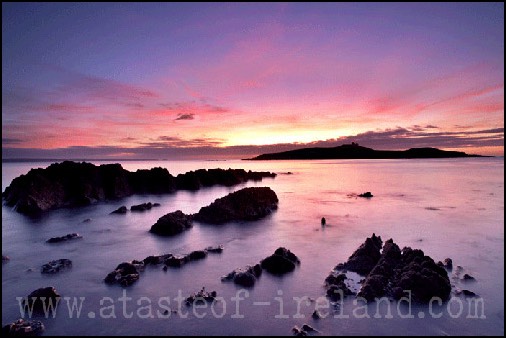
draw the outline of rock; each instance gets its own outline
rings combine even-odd
[[[8,256],[2,255],[2,264],[7,263],[10,259]]]
[[[281,247],[276,250],[274,254],[262,260],[261,265],[262,268],[273,274],[282,274],[293,271],[296,266],[300,264],[300,260],[298,259],[296,255],[286,248]]]
[[[362,275],[366,275],[375,267],[381,256],[380,252],[382,244],[381,236],[377,236],[373,233],[371,237],[366,239],[366,241],[351,255],[346,263],[338,265],[336,269],[353,271]]]
[[[122,286],[130,286],[139,279],[140,275],[138,268],[140,264],[137,264],[125,262],[118,265],[115,270],[111,272],[105,277],[104,281],[108,284],[119,284]]]
[[[198,250],[192,252],[188,255],[188,259],[191,261],[199,260],[204,259],[207,257],[207,252],[204,250]]]
[[[154,203],[153,202],[152,207],[159,207],[162,205],[159,203]]]
[[[144,203],[137,205],[132,205],[130,209],[132,211],[141,212],[145,211],[150,210],[153,206],[151,202],[147,202],[149,203]]]
[[[423,251],[406,247],[401,250],[390,238],[384,245],[379,258],[373,268],[369,271],[365,280],[362,285],[358,295],[369,301],[386,296],[398,299],[404,295],[402,290],[410,290],[412,298],[415,302],[427,303],[434,297],[438,297],[444,301],[450,297],[451,285],[445,268],[435,263],[433,259],[424,255]],[[338,265],[336,269],[345,267],[352,271],[357,270],[365,273],[369,268],[369,264],[376,260],[379,250],[377,246],[381,244],[381,239],[373,234],[350,258],[347,263]],[[357,257],[370,257],[364,261],[368,264],[359,264],[357,269]],[[351,260],[355,264],[348,264]]]
[[[324,226],[326,225],[326,221],[325,217],[322,217],[321,221],[321,225]]]
[[[474,277],[466,273],[467,274],[464,274],[462,279],[466,281],[474,281],[475,279]]]
[[[463,290],[462,291],[463,295],[469,297],[477,297],[476,293],[473,292],[469,290],[465,289]]]
[[[150,232],[163,236],[173,236],[178,234],[192,227],[192,215],[185,215],[181,210],[177,210],[177,211],[167,214],[159,218],[157,222],[151,227]]]
[[[364,192],[366,193],[359,194],[358,197],[368,198],[372,198],[373,196],[371,192]]]
[[[260,264],[257,264],[253,266],[248,266],[241,269],[237,269],[233,271],[227,275],[222,277],[222,281],[226,281],[231,280],[236,284],[245,287],[250,287],[254,286],[255,282],[256,282],[257,278],[261,276],[262,270]]]
[[[61,297],[57,292],[55,288],[50,286],[51,287],[40,288],[30,293],[24,300],[22,305],[27,306],[31,309],[33,305],[33,310],[37,313],[44,312],[44,309],[48,310],[48,306],[52,305],[55,309]]]
[[[346,275],[343,273],[331,272],[325,280],[325,286],[327,290],[327,297],[334,301],[340,300],[341,298],[345,296],[354,294],[347,286],[344,281],[347,279]]]
[[[321,319],[322,317],[321,313],[317,310],[315,310],[312,314],[312,318],[316,320]]]
[[[224,248],[223,245],[218,245],[220,246],[210,246],[205,249],[207,252],[212,253],[222,253]]]
[[[307,332],[317,332],[317,330],[311,326],[307,324],[302,324],[304,325],[300,328],[304,331]]]
[[[96,166],[90,163],[65,161],[60,163],[55,163],[44,169],[39,168],[30,170],[27,174],[15,178],[2,194],[7,206],[13,207],[16,211],[24,214],[33,215],[49,210],[65,207],[74,207],[86,205],[105,200],[115,200],[136,194],[155,194],[172,193],[179,189],[195,190],[200,188],[214,185],[231,186],[251,180],[256,181],[268,177],[275,177],[277,174],[261,172],[247,172],[242,169],[224,169],[201,170],[180,175],[176,178],[163,168],[142,169],[135,172],[130,172],[122,168],[121,164],[107,164]]]
[[[180,267],[189,261],[188,256],[183,256],[185,255],[181,256],[171,256],[164,261],[165,265],[171,267]]]
[[[201,222],[213,224],[223,224],[228,222],[241,221],[252,221],[260,219],[268,215],[277,209],[278,199],[274,191],[267,187],[251,187],[249,188],[244,188],[238,191],[231,193],[224,197],[217,199],[208,206],[201,208],[198,213],[194,215],[194,219]]]
[[[16,321],[10,324],[3,326],[2,331],[2,336],[35,336],[41,335],[44,332],[45,328],[42,322],[37,320],[32,320],[26,321],[20,318]]]
[[[128,210],[126,206],[122,206],[117,209],[111,212],[110,214],[126,214]]]
[[[53,274],[65,269],[71,268],[72,266],[72,261],[68,259],[61,259],[57,260],[54,260],[49,262],[49,263],[42,265],[41,269],[41,273],[46,274]]]
[[[205,291],[205,287],[204,287],[198,292],[193,294],[188,297],[187,296],[186,303],[187,305],[191,305],[195,302],[200,300],[204,300],[208,302],[213,302],[217,296],[217,292],[215,291],[207,292]]]
[[[85,219],[81,222],[84,223],[88,223],[92,221],[92,219],[90,218],[86,218],[88,219]]]
[[[296,336],[307,336],[307,333],[303,330],[298,327],[299,326],[294,326],[292,329],[292,333]]]
[[[77,233],[72,233],[64,236],[59,237],[55,237],[51,238],[46,241],[48,243],[57,243],[75,239],[80,239],[83,237]]]
[[[451,258],[445,258],[443,262],[443,266],[448,270],[452,270],[453,268],[453,263]]]

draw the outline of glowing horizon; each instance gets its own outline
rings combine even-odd
[[[402,149],[429,145],[437,148],[489,155],[504,155],[504,4],[163,4],[30,4],[2,3],[2,138],[3,157],[46,157],[62,154],[89,157],[141,156],[141,152],[162,157],[242,157],[256,151],[284,150],[301,145],[335,145],[355,140],[374,149]]]

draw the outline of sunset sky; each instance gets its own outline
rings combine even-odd
[[[2,158],[238,158],[307,146],[333,146],[354,141],[376,149],[403,149],[429,146],[489,155],[504,155],[504,3],[398,4],[326,3],[310,4],[176,4],[166,3],[80,4],[30,4],[2,3]]]

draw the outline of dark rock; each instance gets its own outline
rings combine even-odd
[[[10,324],[3,326],[2,331],[2,336],[6,337],[15,336],[36,336],[40,335],[44,332],[45,328],[41,321],[35,320],[26,321],[20,318],[16,321]]]
[[[375,267],[381,256],[380,252],[382,244],[381,236],[377,236],[373,233],[372,237],[366,239],[366,241],[351,255],[346,263],[338,265],[336,269],[353,271],[362,275],[366,275]]]
[[[207,252],[212,253],[222,253],[224,248],[223,245],[218,245],[220,246],[210,246],[205,249]]]
[[[144,265],[156,265],[161,263],[164,261],[161,256],[147,256],[143,261]]]
[[[159,218],[157,222],[151,227],[150,232],[163,236],[173,236],[178,234],[192,227],[192,215],[185,215],[181,210],[177,210],[177,211],[167,214]]]
[[[321,319],[322,317],[321,313],[317,310],[315,310],[312,314],[312,318],[316,320]]]
[[[207,252],[204,250],[198,250],[192,252],[188,255],[188,259],[191,261],[199,260],[204,259],[207,257]]]
[[[88,219],[85,219],[81,222],[83,223],[87,223],[91,222],[92,219],[90,218],[86,218]]]
[[[152,207],[159,207],[162,205],[159,203],[154,203],[153,202]]]
[[[317,332],[317,330],[311,326],[307,324],[302,324],[304,325],[300,328],[304,331],[307,332]]]
[[[368,198],[372,198],[373,196],[371,192],[364,192],[366,193],[359,194],[358,197]]]
[[[303,330],[298,327],[299,326],[294,326],[292,329],[292,333],[296,336],[307,336],[307,333]]]
[[[471,297],[477,297],[477,294],[469,290],[465,289],[463,291],[462,289],[462,293],[464,296]]]
[[[83,237],[77,233],[71,233],[73,234],[68,234],[64,236],[59,237],[55,237],[51,238],[46,241],[48,243],[57,243],[75,239],[80,239]]]
[[[193,294],[188,297],[187,296],[186,303],[187,305],[191,305],[200,300],[204,300],[208,302],[213,302],[217,296],[217,292],[213,291],[209,292],[205,291],[205,287],[204,287],[198,292]]]
[[[282,274],[293,271],[300,262],[296,255],[286,248],[281,247],[276,250],[274,254],[262,260],[261,265],[262,268],[273,274]]]
[[[7,263],[10,259],[8,256],[2,255],[2,263]]]
[[[128,210],[126,206],[122,206],[120,207],[114,211],[113,211],[109,214],[126,214]]]
[[[462,279],[468,281],[474,281],[475,279],[474,277],[466,273],[467,274],[464,274]]]
[[[252,221],[260,219],[268,215],[277,209],[278,199],[274,191],[267,187],[253,187],[249,188],[244,188],[238,191],[231,193],[224,197],[217,199],[208,206],[201,208],[198,213],[194,215],[194,219],[204,223],[217,224],[222,224],[235,221]]]
[[[321,225],[324,226],[326,225],[326,221],[325,217],[322,217],[321,221]]]
[[[171,267],[180,267],[182,266],[189,261],[189,260],[188,256],[183,256],[185,255],[181,256],[171,256],[165,260],[165,265]]]
[[[447,258],[445,259],[444,259],[443,263],[444,267],[448,270],[452,270],[453,268],[453,263],[451,258]]]
[[[33,307],[33,311],[37,313],[42,313],[46,309],[52,304],[53,308],[56,308],[61,296],[59,295],[54,287],[47,287],[43,288],[40,288],[34,291],[27,296],[23,301],[23,306],[28,306],[29,309]]]
[[[409,248],[405,248],[401,251],[397,245],[391,239],[386,241],[378,261],[369,272],[359,291],[358,296],[362,297],[369,301],[386,296],[398,299],[403,296],[403,290],[409,290],[414,301],[425,303],[430,301],[434,297],[438,297],[443,300],[448,300],[451,290],[451,285],[445,268],[441,265],[436,264],[432,258],[424,255],[423,251]],[[352,271],[356,266],[348,264],[355,257],[373,257],[367,263],[374,261],[377,256],[377,245],[381,243],[381,239],[374,236],[370,238],[352,255],[347,263],[339,265],[335,268],[345,267]],[[362,272],[367,270],[363,264],[359,264]]]
[[[15,208],[18,212],[31,215],[56,208],[82,206],[104,200],[115,200],[136,194],[155,194],[172,193],[179,189],[197,190],[201,187],[216,185],[231,186],[251,180],[260,180],[265,177],[273,177],[277,175],[270,173],[245,171],[241,169],[227,169],[200,170],[173,177],[165,168],[155,168],[148,170],[138,170],[134,172],[130,172],[122,168],[121,164],[108,164],[97,166],[90,163],[65,161],[60,163],[55,163],[44,169],[32,169],[27,174],[16,177],[5,190],[2,195],[7,205]],[[118,209],[118,213],[124,213],[123,211]]]
[[[341,299],[341,297],[354,294],[347,286],[344,281],[347,279],[345,274],[343,273],[331,272],[325,280],[325,286],[327,290],[327,296],[332,300],[336,301]]]
[[[104,281],[108,284],[119,284],[122,286],[127,286],[131,285],[139,279],[140,275],[138,268],[142,264],[137,264],[125,262],[118,265],[115,270],[111,272],[105,277]]]
[[[151,202],[147,202],[149,203],[144,203],[137,205],[132,205],[130,209],[132,211],[141,212],[146,211],[151,209],[152,207],[153,206]]]
[[[245,287],[250,287],[254,286],[257,278],[261,276],[262,270],[260,264],[257,264],[253,266],[248,266],[242,269],[237,269],[233,271],[226,276],[222,277],[222,281],[226,281],[231,280],[236,284]]]
[[[49,263],[42,265],[41,269],[41,273],[46,274],[53,274],[65,269],[71,268],[72,266],[72,261],[68,259],[61,259],[57,260],[54,260],[49,262]]]

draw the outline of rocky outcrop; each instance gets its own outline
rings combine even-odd
[[[40,335],[44,332],[45,328],[42,322],[37,320],[25,320],[21,318],[10,324],[3,326],[2,331],[2,336],[6,337],[15,336],[36,336]]]
[[[406,247],[401,250],[391,239],[385,242],[381,252],[381,238],[373,234],[350,258],[347,262],[336,267],[336,272],[343,269],[351,270],[363,275],[367,275],[357,296],[359,296],[371,301],[385,296],[397,299],[408,295],[407,290],[411,293],[412,300],[424,303],[428,302],[434,297],[438,297],[443,301],[448,299],[451,291],[451,286],[446,269],[442,265],[436,264],[431,257],[424,255],[423,251]]]
[[[192,227],[192,215],[185,215],[181,210],[177,210],[177,211],[167,214],[159,218],[157,222],[151,227],[150,232],[163,236],[173,236],[178,234]]]
[[[270,273],[275,274],[284,274],[290,272],[294,270],[296,266],[300,264],[298,257],[289,250],[283,247],[280,247],[270,256],[261,261],[261,267]]]
[[[222,277],[221,280],[224,281],[232,281],[236,284],[245,287],[253,287],[256,281],[262,274],[262,269],[260,265],[261,264],[257,264],[253,266],[248,266],[244,268],[237,269]]]
[[[329,275],[325,280],[325,285],[327,292],[327,296],[332,300],[336,301],[341,299],[345,296],[354,294],[348,287],[345,283],[345,281],[347,278],[344,273],[338,273],[334,271],[329,274]]]
[[[213,291],[209,292],[205,291],[205,287],[204,287],[198,292],[193,294],[186,298],[186,304],[188,305],[192,305],[196,302],[201,301],[213,302],[217,296],[217,292]]]
[[[33,308],[33,311],[37,313],[41,313],[48,309],[52,306],[56,308],[61,296],[59,295],[54,287],[46,287],[44,288],[40,288],[36,290],[31,293],[23,300],[23,304],[26,308],[27,305],[29,309]]]
[[[198,213],[194,215],[194,219],[200,222],[214,224],[223,224],[228,222],[241,221],[252,221],[260,219],[268,215],[277,209],[278,199],[274,191],[267,187],[250,187],[231,193],[224,197],[217,199],[208,206],[201,208]]]
[[[364,192],[366,193],[359,194],[358,197],[367,198],[372,198],[373,196],[371,192]]]
[[[46,264],[42,265],[41,269],[41,273],[46,274],[53,274],[72,267],[72,261],[68,259],[57,259],[59,260],[54,260],[49,262]]]
[[[83,237],[77,233],[72,233],[64,236],[58,237],[53,237],[47,240],[46,242],[49,243],[58,243],[67,241],[75,239],[80,239]]]
[[[224,169],[201,170],[179,175],[175,177],[170,174],[167,169],[161,168],[146,169],[130,172],[122,168],[121,164],[107,164],[96,166],[90,163],[65,161],[60,163],[55,163],[44,169],[39,168],[30,170],[27,174],[15,178],[2,194],[7,206],[14,207],[16,211],[26,214],[34,214],[53,209],[87,205],[103,200],[114,200],[136,194],[159,194],[172,193],[179,189],[194,190],[215,185],[231,186],[251,180],[256,181],[268,177],[275,177],[277,174],[261,172],[247,172],[242,169]]]
[[[381,256],[380,252],[382,245],[382,241],[380,236],[377,236],[373,233],[372,237],[366,239],[366,240],[349,258],[347,262],[343,264],[339,264],[336,268],[340,270],[347,270],[352,271],[358,273],[362,275],[366,275],[375,267],[379,260]]]
[[[146,203],[144,203],[137,205],[132,205],[130,209],[132,211],[141,212],[149,210],[153,207],[153,204],[150,202]]]

